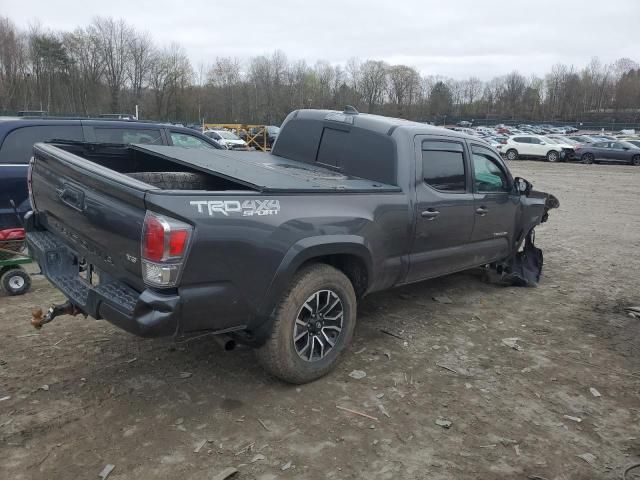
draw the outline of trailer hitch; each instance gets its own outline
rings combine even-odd
[[[43,325],[52,321],[56,317],[60,315],[75,315],[82,314],[87,315],[69,301],[68,301],[63,304],[57,305],[52,305],[44,315],[42,309],[36,309],[32,311],[31,325],[36,329],[41,329]]]

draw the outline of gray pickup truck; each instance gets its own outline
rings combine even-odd
[[[525,179],[513,178],[499,154],[483,141],[455,132],[408,121],[347,111],[297,110],[287,117],[271,153],[192,149],[154,145],[121,146],[75,142],[36,143],[28,177],[33,212],[27,215],[28,247],[47,277],[69,300],[33,318],[37,328],[60,314],[82,314],[107,320],[131,333],[144,336],[185,335],[208,331],[229,340],[253,346],[266,369],[286,382],[301,383],[317,379],[333,368],[353,337],[358,299],[372,292],[490,264],[506,272],[523,240],[558,204],[553,196],[533,191]]]

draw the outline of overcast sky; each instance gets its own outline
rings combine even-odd
[[[310,65],[321,59],[343,64],[351,57],[381,60],[413,66],[423,73],[464,78],[472,75],[487,79],[516,69],[525,74],[544,74],[558,61],[581,68],[595,55],[607,63],[621,57],[629,57],[640,62],[640,0],[559,0],[555,1],[543,0],[325,0],[314,2],[290,0],[247,1],[155,0],[0,0],[0,15],[7,16],[22,28],[37,21],[45,28],[67,30],[88,24],[95,15],[123,18],[140,30],[147,30],[160,46],[176,42],[185,47],[196,69],[200,63],[207,65],[217,56],[233,56],[243,59],[281,49],[291,59],[305,59]]]

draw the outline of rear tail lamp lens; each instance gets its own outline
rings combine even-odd
[[[171,287],[176,285],[180,275],[193,228],[187,223],[179,221],[167,216],[148,211],[145,217],[142,236],[142,272],[145,283],[158,287]]]

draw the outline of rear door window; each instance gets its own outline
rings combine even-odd
[[[422,143],[422,157],[423,179],[426,184],[437,190],[450,193],[466,193],[466,174],[463,145],[457,142],[437,141],[426,141]]]
[[[172,144],[176,146],[188,148],[201,148],[205,149],[209,148],[214,148],[213,146],[202,139],[192,135],[180,132],[171,131],[170,135],[171,135]]]
[[[137,143],[138,144],[163,144],[162,137],[160,129],[136,128],[93,127],[96,142],[104,143],[127,144]]]
[[[517,143],[530,143],[529,138],[527,137],[515,137],[513,140]]]
[[[83,141],[84,138],[81,126],[79,125],[57,125],[35,126],[26,126],[18,128],[10,132],[5,138],[0,149],[0,163],[9,164],[9,163],[26,164],[32,156],[33,146],[35,143],[55,140],[66,140]]]

